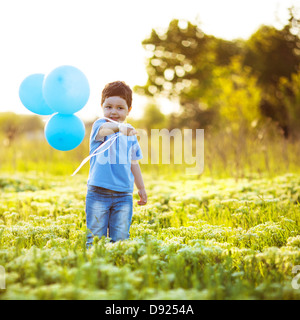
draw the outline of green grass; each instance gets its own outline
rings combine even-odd
[[[292,274],[293,267],[300,264],[300,174],[281,175],[270,178],[218,179],[206,177],[190,180],[183,176],[172,174],[169,179],[143,174],[148,193],[148,204],[142,208],[137,205],[137,196],[134,192],[134,212],[130,240],[111,243],[106,239],[95,239],[93,249],[85,250],[86,229],[85,214],[86,173],[74,177],[51,175],[36,172],[31,174],[27,173],[4,174],[0,176],[1,201],[0,208],[0,263],[5,269],[6,289],[0,291],[0,299],[214,299],[300,299],[300,289],[294,289],[291,283],[296,274]]]

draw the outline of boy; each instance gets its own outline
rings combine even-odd
[[[107,230],[109,230],[109,236],[113,242],[129,238],[129,231],[132,217],[133,205],[132,196],[134,184],[136,185],[140,199],[137,203],[144,206],[147,202],[147,196],[138,160],[142,158],[141,150],[136,137],[136,130],[131,126],[123,123],[131,110],[132,98],[132,91],[128,85],[120,81],[116,81],[106,85],[102,92],[101,104],[105,118],[97,119],[93,125],[90,137],[90,154],[94,152],[104,141],[111,140],[107,142],[108,148],[103,146],[104,152],[99,149],[99,154],[90,159],[90,169],[88,181],[86,201],[86,220],[89,233],[87,237],[87,247],[91,247],[93,240],[93,236],[107,236]]]

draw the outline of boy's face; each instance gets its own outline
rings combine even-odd
[[[124,122],[128,114],[129,114],[130,110],[127,105],[126,100],[118,96],[112,96],[105,99],[102,105],[104,116],[118,122]]]

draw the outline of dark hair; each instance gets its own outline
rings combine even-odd
[[[101,104],[102,106],[106,98],[113,96],[118,96],[122,98],[126,101],[128,107],[130,110],[132,103],[132,91],[131,89],[125,82],[121,81],[117,81],[109,83],[104,87],[104,88],[102,92]]]

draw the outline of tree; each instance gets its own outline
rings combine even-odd
[[[299,130],[300,126],[300,73],[292,74],[290,82],[287,78],[281,78],[279,85],[279,89],[281,94],[281,98],[285,107],[287,111],[286,124],[291,131],[291,135],[296,138],[299,138],[300,132]]]
[[[147,105],[144,112],[143,119],[141,125],[145,127],[149,133],[151,129],[157,129],[164,128],[166,123],[166,116],[162,113],[157,105],[152,103],[152,104]]]
[[[285,86],[285,90],[280,90],[279,85],[281,79],[286,78],[288,82],[300,69],[300,20],[295,17],[296,13],[295,9],[291,8],[289,21],[281,30],[268,26],[263,26],[246,41],[226,41],[206,34],[197,26],[189,22],[184,22],[172,19],[166,32],[162,34],[152,30],[151,36],[142,43],[149,54],[147,65],[148,79],[144,86],[137,86],[133,89],[138,93],[153,96],[161,95],[171,99],[176,97],[182,107],[180,117],[172,114],[172,119],[177,124],[204,128],[215,122],[230,112],[223,112],[227,109],[233,112],[234,108],[230,105],[223,105],[226,100],[228,104],[230,100],[225,98],[224,91],[233,99],[234,95],[238,96],[243,91],[247,91],[247,79],[251,79],[251,94],[255,105],[251,107],[256,110],[258,102],[260,114],[277,122],[288,137],[290,118],[292,109],[297,107],[291,104],[296,99],[290,99],[288,108],[284,98],[286,94],[294,95],[294,91],[289,90],[289,86]],[[244,108],[242,114],[251,116],[245,119],[248,124],[252,116]],[[247,96],[240,104],[248,105]],[[229,87],[232,91],[228,92]]]
[[[40,117],[33,115],[18,115],[12,112],[5,112],[0,114],[0,132],[5,136],[7,145],[10,146],[17,136],[18,134],[22,134],[26,132],[32,132],[40,130],[43,130],[43,123]]]
[[[147,66],[148,78],[147,83],[143,86],[137,86],[133,89],[138,93],[153,96],[163,96],[171,99],[176,97],[183,109],[179,119],[175,114],[171,117],[174,123],[180,126],[183,126],[188,123],[190,127],[199,127],[203,128],[211,124],[217,113],[215,99],[211,99],[214,94],[211,89],[214,84],[214,71],[218,66],[222,67],[231,64],[231,58],[241,53],[241,46],[239,42],[227,41],[211,36],[205,34],[198,26],[194,25],[190,22],[185,22],[174,19],[170,23],[168,29],[164,34],[159,34],[154,30],[152,30],[151,36],[143,41],[144,48],[150,52]]]
[[[240,46],[235,42],[226,41],[204,34],[199,27],[188,22],[183,26],[181,21],[175,19],[170,22],[168,29],[165,34],[160,35],[154,30],[152,30],[151,36],[142,42],[143,46],[150,52],[150,57],[147,64],[148,80],[145,86],[137,86],[134,88],[136,92],[152,96],[159,95],[171,98],[175,96],[180,98],[180,100],[188,100],[199,96],[206,88],[210,86],[211,74],[215,66],[221,66],[229,64],[232,56],[240,53]]]
[[[258,77],[258,81],[261,86],[265,88],[272,86],[277,86],[281,77],[285,77],[291,80],[291,75],[299,71],[300,57],[300,21],[294,15],[293,9],[290,9],[290,17],[287,24],[280,30],[270,26],[262,26],[246,41],[245,46],[244,65],[250,66],[252,70]]]
[[[245,53],[243,62],[244,66],[249,66],[258,79],[258,85],[262,88],[263,92],[260,108],[263,115],[271,118],[278,123],[283,130],[286,137],[288,136],[291,129],[289,126],[289,113],[293,114],[292,106],[287,107],[285,98],[280,90],[280,84],[283,77],[288,81],[292,81],[292,77],[300,71],[300,20],[295,17],[295,9],[290,8],[290,17],[287,24],[280,30],[270,26],[261,26],[256,33],[253,34],[245,44]],[[286,86],[285,94],[294,95],[293,91],[288,92],[288,86]],[[293,108],[298,108],[295,104]]]

